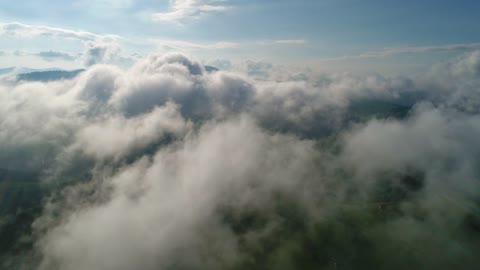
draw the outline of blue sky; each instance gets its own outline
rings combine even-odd
[[[78,0],[67,1],[51,0],[25,0],[20,3],[0,0],[0,59],[4,66],[32,65],[38,67],[53,65],[68,67],[82,66],[81,62],[70,60],[84,52],[88,42],[116,43],[123,56],[169,51],[181,51],[203,59],[259,60],[290,64],[339,69],[357,65],[363,68],[381,69],[386,66],[401,70],[413,65],[423,65],[470,50],[480,48],[480,1],[462,0],[416,0],[263,0],[259,1],[247,0]],[[58,31],[89,32],[95,37],[59,35]],[[57,56],[64,53],[73,57],[53,57],[47,60],[38,56],[42,52],[55,52]],[[57,34],[45,34],[53,29]]]

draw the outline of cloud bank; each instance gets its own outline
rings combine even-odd
[[[207,72],[201,63],[180,54],[152,55],[141,59],[126,71],[98,60],[74,79],[44,83],[2,81],[0,88],[0,162],[3,169],[33,172],[49,192],[26,235],[30,248],[20,254],[3,255],[3,266],[18,269],[210,269],[432,269],[473,268],[478,264],[479,202],[480,118],[478,114],[479,53],[471,53],[447,63],[436,66],[421,80],[405,78],[387,78],[379,75],[357,76],[346,74],[295,74],[279,76],[271,65],[251,62],[250,69],[265,72],[263,78],[226,71]],[[92,59],[108,52],[92,48]]]

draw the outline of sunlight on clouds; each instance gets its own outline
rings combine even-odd
[[[164,22],[177,23],[185,19],[192,18],[198,18],[209,13],[213,12],[224,11],[230,7],[220,4],[225,1],[213,0],[170,0],[170,9],[168,12],[164,12],[154,13],[152,16],[153,20],[159,22]]]

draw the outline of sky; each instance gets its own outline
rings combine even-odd
[[[87,51],[98,46],[110,48],[108,54],[116,56],[117,63],[128,66],[129,59],[158,52],[179,51],[196,57],[206,62],[223,59],[236,62],[250,60],[308,67],[322,71],[352,71],[359,70],[407,72],[462,53],[480,48],[480,15],[480,2],[468,0],[453,1],[449,0],[400,1],[386,0],[208,0],[76,0],[70,1],[48,0],[26,0],[19,4],[0,0],[0,68],[11,66],[80,68],[90,61],[84,59]]]

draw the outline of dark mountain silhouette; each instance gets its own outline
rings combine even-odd
[[[0,75],[5,74],[7,74],[12,72],[16,69],[14,67],[10,67],[8,68],[4,68],[0,69]]]
[[[82,69],[79,69],[77,70],[70,71],[58,70],[42,71],[38,71],[27,73],[18,74],[17,76],[17,80],[20,81],[40,81],[44,82],[49,81],[62,80],[67,79],[71,79],[75,77],[80,73],[86,70]]]
[[[214,72],[219,71],[219,69],[215,67],[206,65],[205,68],[206,71],[209,72]]]

